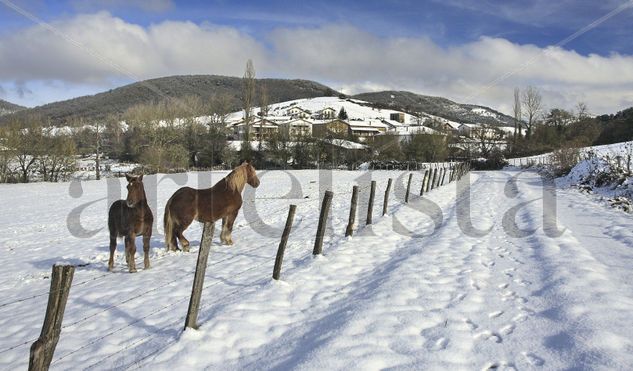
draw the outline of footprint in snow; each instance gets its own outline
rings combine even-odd
[[[516,370],[514,364],[505,362],[490,362],[481,370],[485,371],[490,370]]]
[[[492,312],[488,314],[489,318],[496,318],[500,316],[505,312],[502,311],[494,311],[496,312]]]
[[[514,324],[508,324],[500,329],[499,332],[500,333],[504,335],[508,335],[512,334],[516,327]]]
[[[497,286],[499,287],[497,288],[502,289],[506,289],[509,285],[508,283],[504,283]]]
[[[471,331],[474,330],[476,330],[479,326],[472,321],[472,320],[468,318],[464,318],[463,321],[464,323],[468,325]]]
[[[447,346],[449,341],[446,338],[442,337],[435,342],[435,350],[442,350],[446,349]]]
[[[475,340],[492,340],[496,342],[497,343],[501,343],[502,339],[500,335],[491,331],[486,330],[476,334],[473,336]]]
[[[532,353],[526,352],[522,352],[523,356],[525,357],[527,362],[534,366],[542,366],[545,362],[543,359],[537,356]]]
[[[521,286],[525,286],[523,287],[530,285],[531,283],[532,282],[528,281],[518,278],[514,279],[513,281],[516,283]]]

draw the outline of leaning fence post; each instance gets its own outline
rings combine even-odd
[[[53,265],[52,270],[51,283],[48,302],[45,317],[40,336],[32,345],[30,349],[29,366],[28,370],[48,370],[57,344],[61,333],[61,327],[66,304],[74,275],[75,267],[71,265]]]
[[[353,235],[353,229],[355,222],[357,206],[358,198],[358,186],[353,186],[352,196],[351,201],[349,218],[348,223],[346,229],[345,236],[348,237]]]
[[[445,179],[447,171],[447,168],[443,168],[443,171],[441,180],[441,184],[443,187]]]
[[[187,328],[198,329],[197,319],[206,270],[208,257],[213,237],[215,224],[210,222],[204,223],[204,224],[201,242],[199,250],[192,288],[192,290],[185,322],[185,329]]]
[[[376,184],[376,181],[371,181],[370,194],[369,198],[367,214],[366,223],[368,225],[372,224],[373,205],[374,201]]]
[[[420,196],[423,196],[426,182],[427,182],[427,176],[429,172],[429,170],[425,170],[420,190]]]
[[[281,240],[279,244],[274,266],[273,273],[273,279],[278,280],[280,277],[281,268],[284,254],[288,238],[291,231],[293,221],[296,210],[296,205],[290,205],[285,227],[282,234]]]
[[[326,191],[323,200],[321,208],[316,237],[313,251],[313,255],[320,255],[322,252],[322,247],[324,235],[326,229],[328,216],[332,198],[334,193],[331,191]]]
[[[409,199],[410,190],[413,174],[414,173],[410,173],[408,178],[407,189],[406,187],[405,203],[408,203]]]
[[[431,189],[432,191],[435,187],[437,174],[437,169],[436,167],[433,171],[433,173],[431,185]]]
[[[385,191],[383,206],[383,216],[387,214],[388,203],[390,190],[392,185],[392,178],[389,178],[388,181],[387,187]]]

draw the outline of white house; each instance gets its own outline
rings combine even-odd
[[[313,123],[311,121],[304,119],[294,119],[279,123],[279,131],[285,135],[289,138],[295,138],[301,136],[312,136],[312,127]]]
[[[297,106],[290,107],[292,108],[287,109],[286,114],[287,116],[291,116],[293,118],[310,118],[311,115],[310,112],[302,108]]]
[[[278,132],[279,128],[277,124],[270,120],[262,118],[254,118],[248,124],[243,120],[232,125],[233,131],[237,138],[243,139],[248,132],[249,140],[266,140],[272,135]]]

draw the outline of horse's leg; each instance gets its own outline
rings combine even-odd
[[[117,237],[115,236],[110,236],[110,254],[108,266],[108,270],[111,272],[113,271],[114,261],[114,254],[116,250],[117,241]]]
[[[185,220],[181,220],[181,226],[174,230],[174,233],[177,237],[181,245],[183,253],[184,252],[189,252],[189,248],[190,244],[188,240],[184,237],[183,232],[189,227],[193,220],[193,218]]]
[[[239,211],[239,209],[228,215],[227,220],[227,244],[229,245],[233,245],[232,234],[233,225]]]
[[[229,245],[228,238],[229,233],[227,224],[228,216],[226,216],[222,218],[222,228],[220,236],[221,242],[226,245]]]
[[[143,241],[144,261],[144,269],[149,269],[150,267],[149,253],[150,247],[151,232],[151,228],[149,228],[149,230],[144,232],[143,237]]]
[[[127,236],[126,237],[126,245],[128,257],[128,265],[129,271],[130,273],[134,273],[137,271],[135,265],[135,251],[136,253],[135,239],[136,235],[132,233]]]
[[[177,233],[177,236],[180,243],[182,247],[182,251],[185,252],[189,252],[189,248],[190,244],[188,240],[184,237],[183,232],[179,230]]]

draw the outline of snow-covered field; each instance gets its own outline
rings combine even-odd
[[[624,156],[628,154],[633,154],[633,141],[626,142],[616,143],[611,144],[586,147],[580,148],[580,153],[583,158],[590,155],[601,156],[609,156],[613,157],[618,156]],[[541,163],[550,163],[550,159],[551,153],[545,153],[545,154],[507,159],[511,166],[522,166]]]
[[[0,369],[25,369],[30,345],[40,333],[46,305],[51,264],[64,262],[78,265],[65,314],[62,332],[51,369],[364,369],[629,369],[633,364],[633,283],[630,279],[633,262],[633,222],[628,214],[607,208],[572,189],[558,191],[555,219],[551,218],[551,200],[543,210],[543,184],[536,173],[515,171],[473,172],[457,186],[453,183],[418,198],[421,174],[416,172],[412,187],[415,195],[407,206],[402,201],[407,172],[260,171],[261,186],[254,192],[247,186],[244,206],[235,225],[233,247],[220,246],[217,232],[209,259],[199,318],[200,329],[182,332],[201,232],[197,223],[184,233],[192,240],[193,253],[164,253],[161,233],[163,208],[168,197],[183,184],[202,188],[220,179],[226,172],[147,176],[145,184],[158,227],[151,241],[152,269],[134,274],[127,274],[120,245],[114,273],[107,273],[108,239],[105,227],[108,203],[125,193],[121,178],[76,183],[0,185],[1,226],[0,252],[4,270],[0,271]],[[311,257],[321,195],[328,188],[335,193],[323,256]],[[270,279],[287,205],[298,204],[280,281]],[[357,183],[362,189],[355,237],[342,237],[348,216],[351,187]],[[364,226],[369,180],[378,182],[373,226]],[[381,217],[383,191],[390,176],[396,180],[396,194],[390,198],[389,216]],[[553,219],[562,234],[556,237]],[[136,253],[139,267],[143,251]]]

